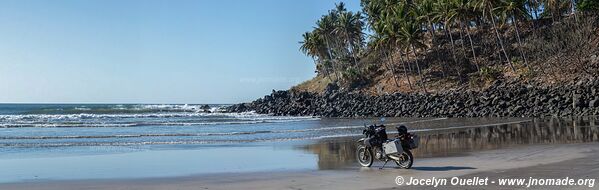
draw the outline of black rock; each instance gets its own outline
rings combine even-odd
[[[251,103],[232,105],[226,109],[231,112],[241,112],[254,110],[258,113],[277,115],[313,115],[327,117],[362,117],[367,116],[372,117],[385,116],[408,117],[474,117],[497,116],[512,116],[516,117],[525,116],[530,117],[556,115],[560,116],[593,114],[599,112],[599,94],[599,80],[577,80],[566,85],[546,86],[533,83],[523,84],[517,81],[496,81],[488,88],[481,91],[471,91],[462,89],[431,94],[406,94],[396,93],[387,95],[373,96],[357,92],[350,92],[339,89],[337,85],[329,84],[323,94],[304,92],[282,91],[273,91],[271,95],[266,96]]]
[[[595,99],[589,102],[589,108],[599,108],[599,98],[595,98]]]

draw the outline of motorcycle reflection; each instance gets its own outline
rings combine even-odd
[[[408,169],[412,167],[414,160],[411,150],[418,147],[419,137],[413,134],[407,132],[407,128],[403,125],[396,127],[398,134],[397,138],[393,139],[388,139],[386,132],[386,127],[383,125],[371,125],[366,127],[363,131],[364,137],[358,140],[358,144],[356,152],[358,162],[364,167],[370,167],[373,163],[375,158],[386,163],[380,168],[383,168],[389,161],[393,161],[401,168]]]

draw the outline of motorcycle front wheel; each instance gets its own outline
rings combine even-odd
[[[413,162],[414,162],[412,153],[408,150],[404,150],[404,151],[400,156],[400,160],[397,160],[395,161],[396,163],[400,168],[409,169],[412,167]]]
[[[358,162],[359,162],[361,166],[366,167],[370,167],[373,163],[374,159],[372,151],[370,149],[363,145],[359,145],[357,148],[357,152],[356,153]]]

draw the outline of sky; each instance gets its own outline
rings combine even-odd
[[[325,0],[99,0],[1,0],[0,5],[0,103],[184,103],[195,104],[247,102],[268,94],[274,89],[283,90],[315,76],[313,60],[299,52],[299,42],[303,33],[312,29],[316,20],[340,1]],[[359,11],[359,0],[347,0],[346,4],[350,11]]]

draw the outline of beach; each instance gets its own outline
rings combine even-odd
[[[3,132],[0,160],[0,189],[381,189],[404,188],[396,184],[396,178],[414,179],[491,178],[489,179],[544,177],[596,178],[598,173],[593,164],[597,163],[599,135],[596,117],[542,118],[388,118],[384,121],[374,118],[354,118],[356,119],[271,116],[252,113],[235,114],[187,112],[190,106],[172,106],[167,110],[153,106],[132,106],[127,113],[98,114],[78,115],[53,113],[46,115],[16,114],[5,116]],[[395,136],[394,126],[403,124],[420,137],[420,146],[413,151],[415,162],[412,169],[400,169],[390,162],[381,170],[382,162],[375,162],[371,168],[360,167],[355,159],[356,139],[360,138],[363,124],[384,123],[391,138]],[[52,126],[36,126],[35,121],[49,116],[56,117]],[[431,185],[415,185],[408,188],[433,189]],[[507,187],[488,184],[484,188],[502,189]],[[25,124],[10,123],[12,118],[19,118]],[[461,189],[465,187],[446,184],[442,187]],[[566,186],[570,188],[588,188],[588,186]],[[101,123],[97,118],[110,122]],[[73,120],[83,124],[74,125]],[[542,189],[546,186],[531,186]],[[475,189],[482,186],[469,186]]]
[[[599,0],[543,1],[467,1],[327,0],[278,1],[266,0],[242,1],[178,1],[158,0],[100,1],[44,0],[22,1],[0,1],[0,109],[0,190],[273,190],[288,189],[293,190],[482,189],[598,189],[599,169]]]
[[[394,189],[403,188],[395,183],[395,178],[398,176],[419,178],[488,177],[492,179],[505,178],[551,177],[556,178],[597,178],[599,171],[594,166],[599,163],[598,143],[585,143],[583,144],[548,145],[534,145],[516,148],[477,152],[466,156],[461,156],[441,158],[428,158],[417,160],[414,167],[409,170],[387,167],[381,170],[375,167],[363,169],[357,167],[335,170],[319,171],[236,173],[208,175],[196,175],[181,177],[132,179],[90,180],[76,180],[1,184],[0,189],[136,189],[297,189]],[[444,186],[442,188],[449,188],[462,189],[467,188],[478,189],[482,187]],[[593,189],[585,186],[569,186],[560,188],[586,189]],[[507,188],[494,185],[483,186],[490,189],[503,189]],[[416,189],[435,189],[431,186],[412,186]],[[523,189],[526,187],[509,186],[510,189]],[[546,189],[546,187],[539,187],[535,186],[534,189]]]

